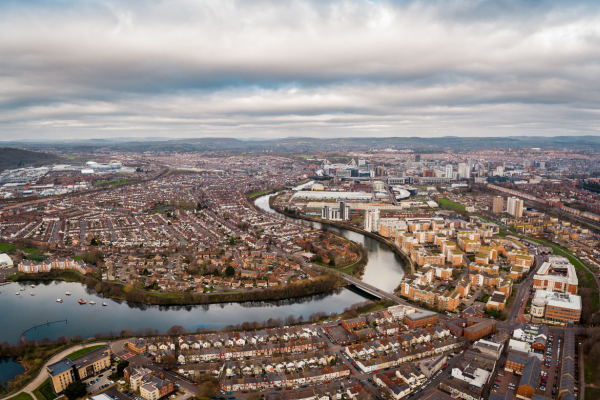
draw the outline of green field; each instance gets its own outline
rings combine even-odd
[[[8,252],[12,251],[17,248],[16,247],[15,245],[7,243],[0,243],[0,252]]]
[[[584,400],[595,400],[600,399],[600,388],[585,387],[585,396]]]
[[[53,390],[49,379],[48,379],[37,388],[33,393],[35,397],[39,400],[53,400],[57,397]]]
[[[455,203],[449,200],[441,198],[438,198],[438,202],[440,207],[453,211],[460,213],[466,212],[465,211],[465,206],[462,205],[458,203]]]
[[[589,355],[585,353],[584,358],[584,380],[586,384],[592,384],[596,385],[600,383],[600,382],[596,382],[596,378],[598,375],[598,366],[595,360],[591,359]],[[586,390],[586,398],[588,398],[587,393],[587,387]]]
[[[273,191],[271,190],[267,190],[263,191],[250,193],[248,194],[249,198],[253,198],[259,196],[271,193]]]
[[[20,393],[20,394],[12,398],[14,400],[33,400],[32,396],[26,393]]]
[[[85,348],[79,350],[72,353],[67,356],[68,359],[72,360],[76,358],[91,352],[100,348],[104,347],[104,345],[95,345],[97,346],[92,346]]]

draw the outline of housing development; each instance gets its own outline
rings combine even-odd
[[[337,149],[300,154],[288,149],[277,151],[102,151],[100,157],[76,150],[66,151],[74,162],[6,170],[1,176],[0,232],[2,281],[22,299],[28,284],[35,290],[38,281],[70,281],[85,285],[88,295],[100,294],[108,316],[112,311],[107,298],[139,308],[156,307],[167,313],[174,307],[204,307],[212,303],[236,303],[265,309],[264,322],[241,320],[237,325],[213,326],[183,320],[164,333],[157,329],[134,332],[124,325],[110,335],[65,340],[76,347],[40,364],[48,382],[38,390],[69,398],[79,385],[83,397],[98,400],[143,400],[203,398],[292,400],[361,399],[575,399],[585,395],[584,367],[590,361],[583,348],[594,349],[599,309],[600,202],[596,195],[598,155],[577,151],[558,152],[551,148],[419,152],[406,148]],[[325,312],[317,308],[282,319],[276,307],[323,298],[349,289],[366,301]],[[56,302],[92,307],[95,302],[72,298],[57,296]],[[396,275],[391,274],[376,252],[391,252]],[[29,343],[25,329],[19,342]],[[62,158],[66,150],[53,151]]]

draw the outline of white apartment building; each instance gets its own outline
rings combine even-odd
[[[508,213],[516,218],[521,218],[523,215],[523,200],[520,199],[515,197],[510,197],[507,201],[507,211]]]

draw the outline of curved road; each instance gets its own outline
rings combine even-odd
[[[36,377],[24,388],[8,396],[1,398],[4,400],[12,398],[22,393],[26,393],[32,396],[33,400],[37,398],[33,395],[33,391],[39,387],[48,377],[46,370],[47,366],[61,360],[73,352],[83,348],[100,345],[105,345],[109,342],[94,342],[83,345],[76,345],[68,348],[55,355],[48,360],[44,365]]]

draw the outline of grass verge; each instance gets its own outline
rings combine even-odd
[[[49,379],[48,379],[42,383],[33,393],[35,397],[39,400],[53,400],[57,398],[57,397],[53,390]]]
[[[447,199],[441,198],[437,198],[440,207],[453,211],[461,213],[465,213],[465,208],[466,207],[461,204],[453,202]]]
[[[600,388],[585,387],[585,396],[584,400],[595,400],[600,399]]]
[[[89,353],[102,347],[104,347],[104,345],[95,345],[97,346],[92,346],[78,350],[68,355],[67,358],[71,360]]]
[[[20,393],[20,394],[12,398],[12,400],[33,400],[32,396],[26,393]]]
[[[264,191],[249,193],[248,196],[250,198],[252,198],[267,194],[268,194],[274,191],[272,190],[264,190]]]

